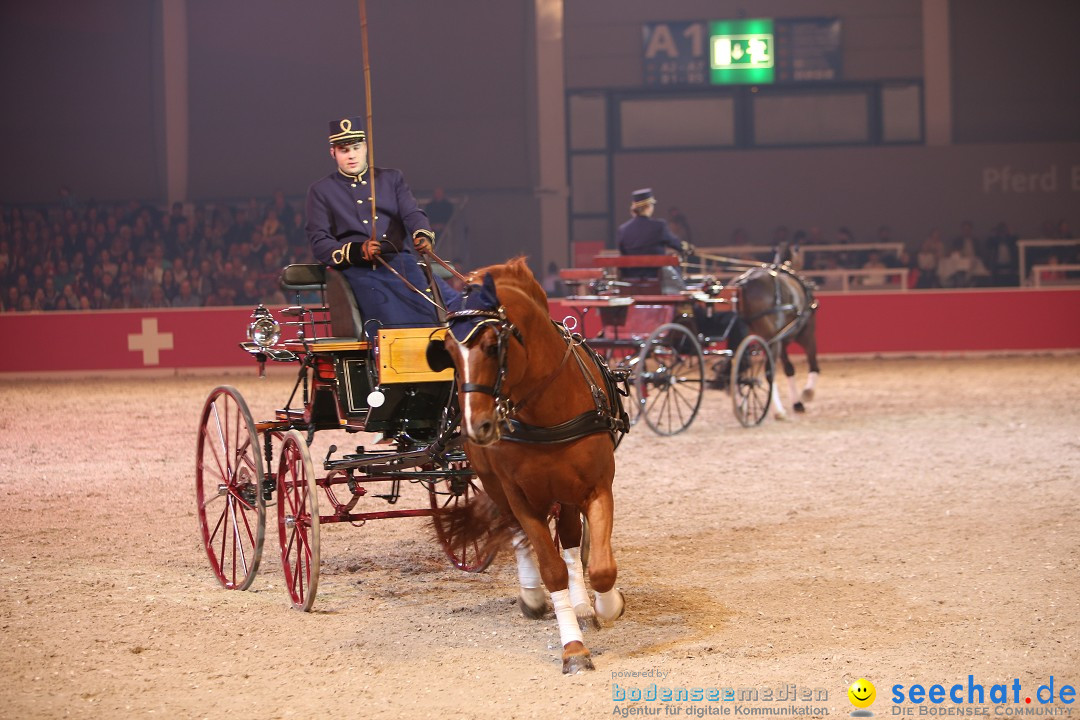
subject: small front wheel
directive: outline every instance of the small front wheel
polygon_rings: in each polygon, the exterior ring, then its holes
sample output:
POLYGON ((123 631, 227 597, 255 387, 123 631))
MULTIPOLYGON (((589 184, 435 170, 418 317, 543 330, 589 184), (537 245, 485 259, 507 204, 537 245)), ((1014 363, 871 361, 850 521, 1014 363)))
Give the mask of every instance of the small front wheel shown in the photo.
POLYGON ((758 426, 766 417, 771 401, 774 373, 772 354, 768 345, 760 336, 750 335, 739 344, 732 363, 730 384, 735 416, 744 427, 758 426))
POLYGON ((309 450, 303 434, 294 429, 286 434, 281 448, 277 482, 277 504, 278 530, 286 587, 293 606, 306 612, 313 606, 317 590, 320 562, 320 526, 317 496, 318 488, 309 450))

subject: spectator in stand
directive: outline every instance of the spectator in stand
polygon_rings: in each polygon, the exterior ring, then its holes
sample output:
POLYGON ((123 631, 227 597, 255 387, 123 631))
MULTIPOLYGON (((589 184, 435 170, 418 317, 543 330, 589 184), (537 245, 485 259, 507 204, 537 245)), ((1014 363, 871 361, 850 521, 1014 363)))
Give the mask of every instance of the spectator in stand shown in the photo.
POLYGON ((939 228, 933 228, 920 247, 916 257, 916 265, 918 272, 918 277, 915 283, 916 288, 925 289, 941 287, 942 283, 939 274, 939 264, 944 254, 944 247, 939 228))
POLYGON ((284 224, 288 222, 298 210, 290 205, 287 201, 284 192, 279 189, 274 191, 271 207, 279 221, 284 224))
POLYGON ((120 284, 118 295, 112 299, 111 308, 116 309, 136 309, 142 307, 138 300, 136 299, 130 282, 124 282, 120 284))
POLYGON ((989 278, 989 274, 981 260, 972 250, 973 245, 965 241, 964 237, 958 237, 953 240, 952 247, 948 255, 939 262, 938 274, 943 286, 955 288, 970 287, 985 284, 989 278))
POLYGON ((970 220, 966 220, 961 223, 959 235, 954 238, 953 249, 956 245, 956 239, 962 243, 963 256, 966 258, 975 257, 982 257, 983 251, 983 245, 981 240, 974 233, 973 224, 970 220))
MULTIPOLYGON (((867 270, 888 270, 887 266, 881 258, 881 252, 877 250, 872 250, 868 252, 867 261, 862 265, 862 269, 867 270)), ((887 283, 888 277, 885 272, 862 275, 860 284, 865 287, 882 287, 887 283)))
POLYGON ((193 293, 190 281, 186 279, 179 284, 179 290, 175 297, 171 299, 171 306, 175 308, 180 307, 184 308, 197 307, 202 306, 202 299, 193 293))
POLYGON ((436 237, 441 237, 453 216, 455 209, 453 202, 446 198, 444 188, 436 187, 433 192, 433 199, 424 206, 424 210, 435 233, 436 237))
POLYGON ((170 301, 166 296, 162 287, 161 284, 156 284, 151 287, 148 300, 145 304, 146 307, 157 308, 170 306, 170 301))
POLYGON ((162 288, 165 297, 170 299, 178 294, 180 285, 176 282, 175 277, 171 268, 167 268, 163 270, 160 284, 162 288))
MULTIPOLYGON (((843 268, 854 268, 861 267, 865 261, 864 253, 856 252, 841 251, 836 254, 837 264, 843 268)), ((851 230, 846 226, 842 226, 837 229, 835 243, 839 245, 849 245, 855 243, 855 239, 851 230)))
POLYGON ((745 246, 750 244, 750 239, 746 230, 742 227, 738 227, 733 230, 728 246, 745 246))
POLYGON ((687 217, 677 206, 671 206, 668 210, 667 215, 668 223, 671 230, 681 241, 686 243, 693 247, 694 245, 692 233, 687 217))
POLYGON ((1003 221, 997 224, 986 240, 985 251, 986 266, 990 272, 991 284, 997 286, 1014 286, 1019 285, 1018 266, 1019 257, 1018 252, 1017 237, 1006 222, 1003 221))
POLYGON ((559 274, 559 265, 553 261, 548 264, 547 271, 542 280, 541 284, 546 294, 550 297, 562 297, 565 293, 564 286, 559 274))
POLYGON ((276 210, 272 207, 266 211, 264 220, 259 231, 263 238, 264 243, 273 245, 274 244, 284 245, 286 243, 285 228, 280 219, 276 210))

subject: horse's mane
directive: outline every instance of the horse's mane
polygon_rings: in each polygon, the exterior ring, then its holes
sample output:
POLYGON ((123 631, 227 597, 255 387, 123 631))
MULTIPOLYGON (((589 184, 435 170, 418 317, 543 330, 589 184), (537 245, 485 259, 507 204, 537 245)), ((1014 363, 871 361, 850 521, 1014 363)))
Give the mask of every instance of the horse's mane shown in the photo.
POLYGON ((546 317, 549 312, 548 298, 543 289, 527 265, 525 256, 518 256, 502 264, 497 264, 473 270, 467 279, 471 283, 479 283, 485 274, 491 275, 501 299, 504 299, 503 289, 511 289, 519 291, 538 305, 543 311, 546 317))

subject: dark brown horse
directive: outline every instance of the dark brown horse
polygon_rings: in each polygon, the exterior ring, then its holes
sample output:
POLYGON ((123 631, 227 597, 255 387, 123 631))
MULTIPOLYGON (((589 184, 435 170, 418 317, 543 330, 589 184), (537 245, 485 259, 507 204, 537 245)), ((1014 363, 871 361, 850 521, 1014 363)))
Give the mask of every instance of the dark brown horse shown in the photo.
POLYGON ((450 330, 445 341, 431 344, 427 358, 434 369, 455 366, 466 453, 487 494, 507 516, 512 515, 521 529, 515 540, 524 605, 543 612, 543 595, 536 582, 540 578, 551 595, 563 647, 563 673, 573 673, 594 668, 581 633, 582 620, 594 614, 585 586, 580 557, 581 526, 579 512, 584 511, 589 531, 588 577, 595 593, 595 616, 607 622, 617 619, 625 609, 622 593, 615 588, 617 568, 611 545, 615 438, 629 426, 613 381, 594 353, 551 320, 546 296, 522 258, 472 272, 464 309, 449 308, 450 330), (553 507, 561 507, 558 526, 563 552, 558 551, 547 523, 553 507), (530 543, 540 566, 531 565, 530 543), (527 598, 530 580, 535 591, 527 598))
MULTIPOLYGON (((741 288, 739 313, 752 333, 759 335, 779 351, 779 358, 788 381, 792 404, 796 412, 804 412, 804 403, 812 400, 819 371, 816 340, 816 303, 811 288, 788 264, 774 265, 751 268, 735 279, 734 283, 741 288), (794 378, 795 369, 788 355, 788 347, 793 341, 804 349, 810 367, 807 382, 800 395, 794 378)), ((773 383, 772 406, 778 419, 784 419, 787 413, 780 401, 777 386, 773 383)))

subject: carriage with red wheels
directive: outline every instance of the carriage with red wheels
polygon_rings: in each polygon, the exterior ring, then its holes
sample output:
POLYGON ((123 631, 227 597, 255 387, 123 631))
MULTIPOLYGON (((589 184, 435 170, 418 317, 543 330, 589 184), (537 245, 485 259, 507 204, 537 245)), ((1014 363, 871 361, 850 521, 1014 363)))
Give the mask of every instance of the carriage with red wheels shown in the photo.
POLYGON ((674 435, 689 428, 699 411, 707 381, 707 369, 730 390, 735 417, 744 428, 760 425, 769 410, 774 382, 774 357, 769 341, 751 333, 729 349, 741 297, 739 285, 723 286, 710 282, 698 288, 683 289, 680 281, 668 282, 669 274, 680 261, 674 255, 599 255, 594 257, 594 267, 563 269, 559 275, 572 293, 564 300, 575 310, 589 345, 604 354, 611 367, 629 369, 635 394, 636 416, 659 435, 674 435))
POLYGON ((341 273, 320 265, 299 264, 284 268, 280 286, 296 298, 295 304, 282 310, 281 323, 262 305, 254 311, 243 348, 259 362, 261 374, 266 362, 294 364, 299 372, 291 396, 271 419, 255 420, 239 391, 226 385, 213 389, 203 405, 197 438, 196 495, 202 542, 217 579, 226 589, 249 589, 261 563, 267 524, 275 526, 287 589, 293 606, 310 611, 317 592, 320 564, 320 526, 332 523, 361 524, 370 520, 409 517, 432 517, 439 542, 453 565, 469 573, 485 570, 495 555, 494 545, 474 539, 463 545, 448 528, 449 511, 467 506, 481 493, 463 450, 452 370, 434 373, 423 357, 429 341, 445 335, 446 327, 365 329, 349 284, 341 273), (316 432, 327 430, 382 434, 376 444, 339 450, 334 444, 317 465, 309 449, 316 432), (408 485, 421 486, 425 502, 416 507, 397 507, 408 485))

